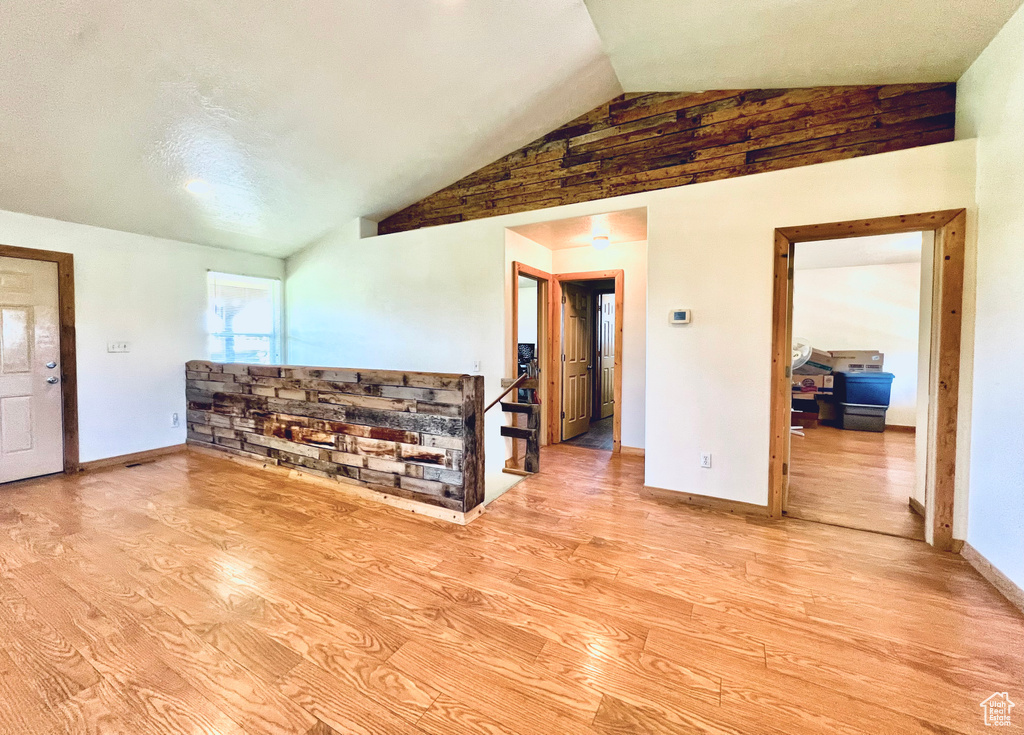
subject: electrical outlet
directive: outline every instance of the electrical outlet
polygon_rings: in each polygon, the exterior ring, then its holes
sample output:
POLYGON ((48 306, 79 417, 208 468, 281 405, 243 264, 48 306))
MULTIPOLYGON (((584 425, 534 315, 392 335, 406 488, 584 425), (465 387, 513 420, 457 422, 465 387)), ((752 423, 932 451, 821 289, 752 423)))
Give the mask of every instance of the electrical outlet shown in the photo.
POLYGON ((712 465, 712 457, 711 453, 703 452, 700 455, 700 464, 701 468, 711 469, 712 465))
POLYGON ((179 413, 172 413, 171 424, 172 428, 178 428, 180 425, 179 413))
POLYGON ((108 342, 107 347, 107 353, 126 353, 130 352, 130 347, 129 342, 119 341, 117 342, 108 342))
POLYGON ((473 367, 472 372, 475 373, 480 373, 481 371, 481 361, 478 360, 473 362, 473 367))

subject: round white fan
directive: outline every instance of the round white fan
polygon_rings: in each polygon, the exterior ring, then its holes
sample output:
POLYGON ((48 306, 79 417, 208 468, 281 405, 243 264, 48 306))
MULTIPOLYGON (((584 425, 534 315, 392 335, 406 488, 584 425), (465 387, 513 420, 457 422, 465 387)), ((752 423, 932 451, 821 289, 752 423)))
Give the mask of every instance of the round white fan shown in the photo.
POLYGON ((806 364, 810 358, 812 353, 812 348, 808 340, 798 337, 794 337, 792 348, 792 369, 796 369, 806 364))

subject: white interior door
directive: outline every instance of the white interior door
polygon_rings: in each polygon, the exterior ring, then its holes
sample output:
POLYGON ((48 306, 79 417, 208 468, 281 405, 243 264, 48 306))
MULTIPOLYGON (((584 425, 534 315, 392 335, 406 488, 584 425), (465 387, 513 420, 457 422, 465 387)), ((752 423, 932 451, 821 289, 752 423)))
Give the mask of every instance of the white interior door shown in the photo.
POLYGON ((590 318, 590 291, 573 284, 568 283, 563 286, 563 422, 562 439, 567 440, 587 431, 590 425, 593 397, 591 385, 592 333, 590 318))
POLYGON ((600 418, 606 418, 613 415, 614 411, 615 328, 615 294, 601 294, 598 302, 600 306, 599 338, 600 404, 600 418))
POLYGON ((62 396, 60 381, 58 272, 56 263, 14 258, 0 257, 0 483, 59 472, 63 469, 62 396))

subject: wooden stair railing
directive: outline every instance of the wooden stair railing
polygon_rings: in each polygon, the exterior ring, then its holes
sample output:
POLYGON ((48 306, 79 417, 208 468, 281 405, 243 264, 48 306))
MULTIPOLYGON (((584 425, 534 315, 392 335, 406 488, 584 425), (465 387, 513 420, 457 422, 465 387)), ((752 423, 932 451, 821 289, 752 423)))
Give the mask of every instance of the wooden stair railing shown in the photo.
POLYGON ((522 374, 509 384, 506 387, 504 379, 502 382, 504 389, 502 393, 485 408, 485 413, 487 412, 496 405, 509 393, 514 389, 528 380, 528 374, 522 374))
POLYGON ((502 381, 505 388, 501 394, 486 407, 485 412, 500 403, 502 411, 508 414, 527 416, 527 426, 523 428, 518 426, 501 426, 501 435, 514 440, 526 440, 526 450, 522 472, 517 472, 514 467, 505 469, 517 474, 523 473, 532 474, 539 472, 540 447, 540 404, 506 402, 501 400, 516 388, 531 382, 535 383, 537 379, 530 379, 527 374, 522 374, 512 381, 502 381))

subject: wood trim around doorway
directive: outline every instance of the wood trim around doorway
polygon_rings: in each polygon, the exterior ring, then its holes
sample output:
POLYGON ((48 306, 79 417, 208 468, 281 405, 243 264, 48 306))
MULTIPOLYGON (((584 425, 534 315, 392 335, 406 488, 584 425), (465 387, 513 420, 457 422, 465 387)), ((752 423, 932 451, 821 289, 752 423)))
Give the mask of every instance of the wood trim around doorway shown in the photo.
MULTIPOLYGON (((520 276, 528 277, 538 282, 539 295, 538 306, 538 365, 542 367, 541 378, 548 369, 549 360, 548 353, 550 341, 547 333, 548 323, 546 311, 542 309, 542 304, 547 304, 550 310, 550 295, 553 278, 551 274, 513 260, 512 267, 511 312, 511 339, 510 352, 512 364, 511 378, 517 378, 519 326, 519 290, 518 285, 520 276)), ((514 473, 523 471, 519 456, 519 448, 525 446, 527 440, 512 438, 513 456, 507 460, 505 469, 514 473)), ((542 433, 549 421, 546 407, 549 402, 547 385, 538 380, 537 391, 541 406, 542 417, 541 428, 542 433)), ((510 402, 518 402, 517 392, 509 397, 510 402)), ((543 445, 544 434, 540 438, 543 445)))
POLYGON ((74 264, 73 254, 60 252, 30 249, 0 244, 0 257, 5 257, 56 263, 58 271, 58 289, 60 334, 61 378, 63 423, 63 456, 64 472, 70 475, 80 470, 79 453, 79 436, 75 315, 74 264))
POLYGON ((615 406, 613 417, 613 453, 621 452, 622 390, 622 373, 624 305, 624 271, 620 269, 558 274, 553 275, 550 288, 549 357, 549 394, 552 398, 549 402, 548 439, 550 444, 561 443, 562 370, 560 362, 562 333, 561 304, 562 282, 615 279, 615 331, 614 376, 613 391, 615 406))
POLYGON ((775 233, 773 308, 771 421, 768 511, 772 518, 782 517, 788 468, 790 429, 791 379, 788 374, 791 363, 792 264, 795 243, 919 231, 935 231, 931 351, 933 356, 929 392, 928 476, 931 496, 927 502, 926 532, 933 546, 951 552, 955 545, 953 537, 954 494, 956 467, 958 403, 966 233, 966 210, 956 209, 909 215, 777 229, 775 233))
MULTIPOLYGON (((551 275, 540 270, 513 260, 511 299, 512 303, 511 336, 511 351, 514 367, 517 360, 518 342, 518 324, 519 304, 518 283, 521 275, 549 285, 553 279, 551 275)), ((538 352, 540 346, 538 343, 538 352)))

